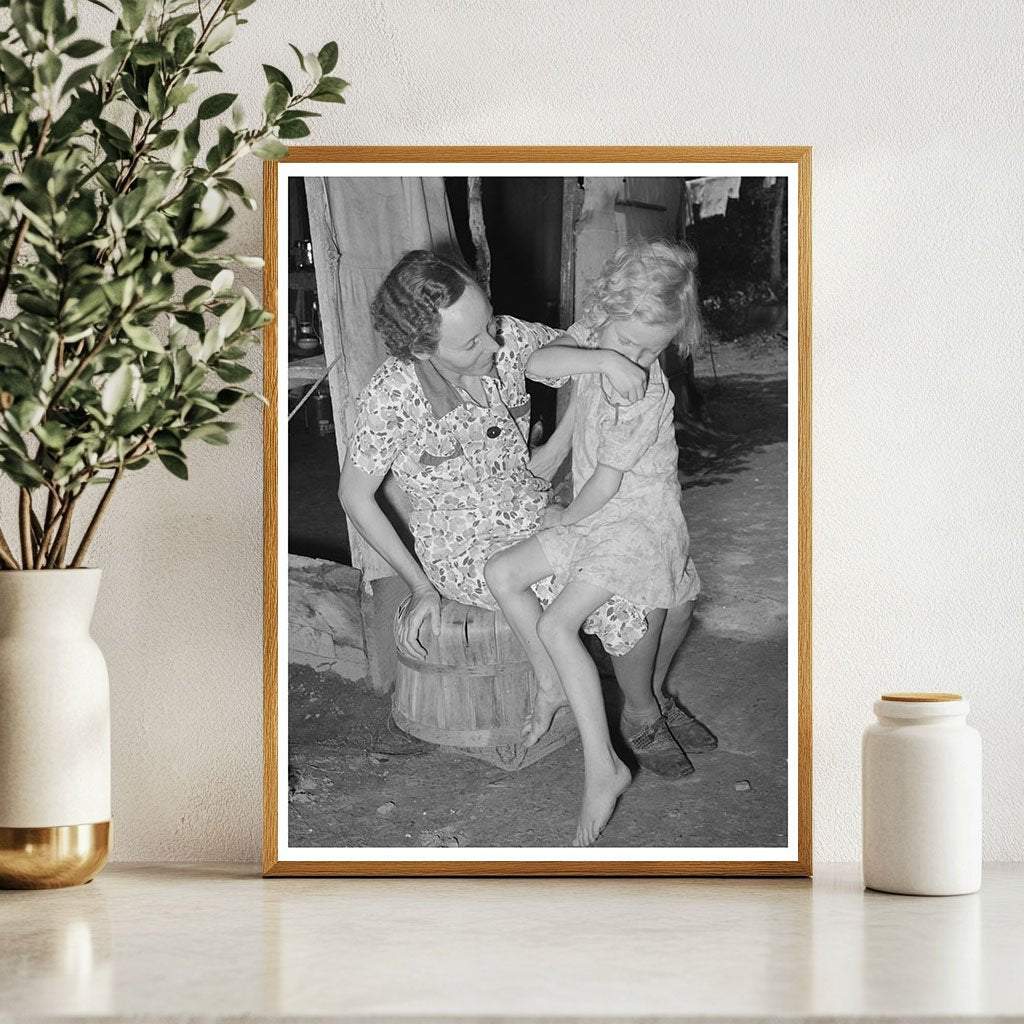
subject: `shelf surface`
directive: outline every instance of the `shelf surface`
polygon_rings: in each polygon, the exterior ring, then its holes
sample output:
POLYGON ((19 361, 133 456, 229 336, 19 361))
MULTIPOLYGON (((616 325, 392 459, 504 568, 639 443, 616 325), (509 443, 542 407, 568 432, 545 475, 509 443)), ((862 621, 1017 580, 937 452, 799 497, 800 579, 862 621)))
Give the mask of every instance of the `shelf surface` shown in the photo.
POLYGON ((901 897, 863 891, 858 865, 823 865, 811 880, 692 879, 522 880, 452 879, 261 879, 254 865, 111 865, 93 883, 77 889, 0 893, 0 1022, 78 1015, 159 1021, 308 1018, 469 1020, 477 1018, 727 1020, 740 1018, 929 1020, 938 1017, 1024 1019, 1024 865, 989 864, 980 894, 947 898, 901 897))

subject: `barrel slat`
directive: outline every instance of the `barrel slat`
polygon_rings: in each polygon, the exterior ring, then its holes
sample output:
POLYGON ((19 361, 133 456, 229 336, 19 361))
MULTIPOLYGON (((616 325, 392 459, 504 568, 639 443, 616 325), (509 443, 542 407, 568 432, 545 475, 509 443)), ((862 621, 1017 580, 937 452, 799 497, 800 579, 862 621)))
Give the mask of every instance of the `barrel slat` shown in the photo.
POLYGON ((442 599, 439 636, 434 637, 429 630, 422 630, 421 639, 428 652, 422 662, 399 655, 393 705, 394 717, 400 728, 427 741, 463 750, 508 770, 520 768, 567 742, 576 733, 571 717, 560 719, 558 727, 527 752, 522 746, 521 728, 529 709, 536 682, 525 652, 500 612, 472 607, 442 599))

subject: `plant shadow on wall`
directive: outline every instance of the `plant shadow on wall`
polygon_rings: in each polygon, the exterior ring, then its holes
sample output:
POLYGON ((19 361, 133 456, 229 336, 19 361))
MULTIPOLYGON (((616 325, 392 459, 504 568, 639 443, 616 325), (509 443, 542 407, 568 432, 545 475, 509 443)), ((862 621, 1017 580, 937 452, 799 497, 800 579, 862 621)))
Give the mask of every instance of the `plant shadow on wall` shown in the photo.
POLYGON ((309 135, 310 104, 340 103, 347 83, 332 75, 339 55, 335 42, 310 55, 294 48, 300 67, 294 82, 280 70, 264 64, 268 87, 260 111, 246 110, 234 93, 208 91, 199 102, 200 76, 221 72, 213 57, 231 42, 253 0, 130 0, 111 6, 93 1, 111 16, 109 42, 85 38, 62 0, 0 1, 0 416, 0 470, 18 490, 16 530, 0 523, 0 563, 6 570, 80 567, 123 475, 158 460, 172 475, 187 479, 187 441, 228 444, 231 408, 247 397, 245 355, 271 317, 247 288, 236 286, 232 266, 261 267, 261 258, 220 253, 238 204, 254 211, 257 201, 234 176, 239 161, 251 156, 276 160, 288 152, 283 142, 309 135), (71 530, 77 512, 83 528, 71 530))

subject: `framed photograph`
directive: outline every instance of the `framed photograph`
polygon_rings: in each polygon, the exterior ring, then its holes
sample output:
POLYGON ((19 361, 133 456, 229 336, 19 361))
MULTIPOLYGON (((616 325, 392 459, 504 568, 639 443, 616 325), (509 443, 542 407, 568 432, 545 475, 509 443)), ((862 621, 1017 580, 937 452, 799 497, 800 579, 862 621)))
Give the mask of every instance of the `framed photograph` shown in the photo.
POLYGON ((265 876, 416 875, 572 876, 715 875, 808 876, 811 872, 811 150, 804 147, 668 148, 296 148, 265 169, 265 305, 277 314, 265 336, 265 735, 263 868, 265 876))

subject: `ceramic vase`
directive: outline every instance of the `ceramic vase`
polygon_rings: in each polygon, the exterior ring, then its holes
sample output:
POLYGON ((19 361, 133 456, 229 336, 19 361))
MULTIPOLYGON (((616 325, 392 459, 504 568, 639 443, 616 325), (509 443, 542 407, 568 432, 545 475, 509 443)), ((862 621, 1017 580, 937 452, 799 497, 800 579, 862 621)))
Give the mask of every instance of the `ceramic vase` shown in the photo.
POLYGON ((0 571, 0 888, 53 888, 81 884, 93 878, 108 860, 110 839, 110 727, 108 679, 105 661, 89 630, 101 578, 98 568, 30 571, 0 571))
POLYGON ((970 894, 981 886, 982 852, 981 736, 967 724, 968 702, 955 693, 898 693, 885 695, 873 705, 878 720, 865 730, 862 751, 863 819, 863 872, 866 887, 899 894, 940 896, 970 894))

